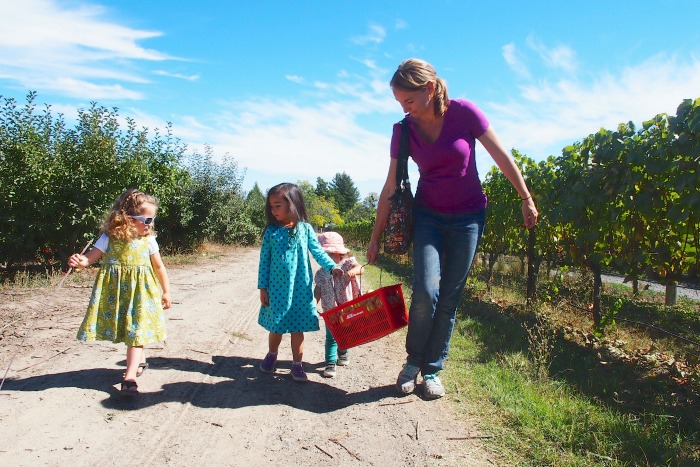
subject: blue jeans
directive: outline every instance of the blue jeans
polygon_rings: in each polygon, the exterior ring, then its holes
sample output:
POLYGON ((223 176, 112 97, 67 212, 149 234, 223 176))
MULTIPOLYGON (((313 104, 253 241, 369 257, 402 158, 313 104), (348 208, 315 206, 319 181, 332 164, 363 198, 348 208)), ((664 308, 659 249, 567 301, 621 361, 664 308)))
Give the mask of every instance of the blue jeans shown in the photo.
POLYGON ((456 309, 480 240, 483 232, 485 217, 485 210, 464 214, 452 215, 439 213, 422 208, 414 207, 413 282, 412 300, 409 312, 408 332, 406 341, 407 363, 419 367, 424 375, 436 373, 444 368, 444 363, 448 354, 450 341, 456 318, 456 309))

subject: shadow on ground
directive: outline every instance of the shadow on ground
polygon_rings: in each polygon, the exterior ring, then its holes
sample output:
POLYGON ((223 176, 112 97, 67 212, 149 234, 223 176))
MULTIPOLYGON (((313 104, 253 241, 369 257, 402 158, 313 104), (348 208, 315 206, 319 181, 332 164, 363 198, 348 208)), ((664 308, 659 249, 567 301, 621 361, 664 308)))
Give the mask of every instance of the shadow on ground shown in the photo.
MULTIPOLYGON (((134 410, 165 403, 189 403, 196 407, 209 408, 234 408, 271 405, 283 405, 314 413, 327 413, 358 404, 374 403, 386 398, 396 399, 397 395, 393 386, 372 387, 360 392, 349 393, 332 385, 311 380, 304 383, 293 382, 287 368, 281 362, 274 374, 262 374, 258 368, 260 360, 231 356, 213 356, 211 363, 191 359, 152 357, 148 359, 149 368, 142 378, 147 378, 149 373, 171 369, 200 373, 227 380, 212 382, 198 382, 188 381, 165 383, 158 392, 141 392, 137 397, 125 397, 114 387, 121 381, 123 370, 100 368, 41 375, 20 379, 7 380, 4 389, 11 391, 42 391, 54 388, 72 387, 106 392, 110 395, 101 402, 104 407, 119 410, 134 410)), ((318 370, 322 363, 308 365, 306 370, 318 370)))

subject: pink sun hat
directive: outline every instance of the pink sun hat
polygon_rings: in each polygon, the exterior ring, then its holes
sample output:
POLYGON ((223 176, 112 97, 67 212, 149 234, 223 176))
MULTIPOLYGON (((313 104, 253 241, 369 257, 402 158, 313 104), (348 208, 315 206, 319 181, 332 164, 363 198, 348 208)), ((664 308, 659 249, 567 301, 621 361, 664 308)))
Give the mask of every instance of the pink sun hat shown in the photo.
POLYGON ((346 254, 350 251, 344 246, 344 242, 342 236, 336 232, 325 232, 318 235, 318 240, 325 252, 330 254, 335 253, 342 254, 346 254))

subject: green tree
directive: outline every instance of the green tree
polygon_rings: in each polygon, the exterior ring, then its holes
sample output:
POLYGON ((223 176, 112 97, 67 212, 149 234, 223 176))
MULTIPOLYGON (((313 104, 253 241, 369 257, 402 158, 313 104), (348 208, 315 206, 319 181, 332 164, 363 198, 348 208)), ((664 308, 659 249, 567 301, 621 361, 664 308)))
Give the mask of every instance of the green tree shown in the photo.
POLYGON ((304 197, 307 213, 309 218, 309 222, 313 225, 316 230, 324 230, 329 226, 342 225, 343 221, 336 207, 332 201, 326 198, 316 195, 313 185, 307 181, 299 181, 297 183, 304 197))
POLYGON ((320 197, 327 198, 331 197, 330 189, 328 183, 320 177, 317 177, 316 183, 315 194, 320 197))
POLYGON ((356 187, 351 177, 345 173, 337 173, 329 185, 331 196, 341 215, 343 215, 349 211, 358 203, 360 195, 359 191, 356 187))
POLYGON ((374 221, 376 215, 378 196, 376 193, 370 193, 361 203, 357 203, 350 211, 345 214, 344 219, 345 223, 352 223, 366 221, 364 220, 374 221))
POLYGON ((264 195, 256 182, 251 190, 246 196, 246 202, 248 210, 251 219, 254 224, 261 229, 264 229, 266 223, 265 210, 266 196, 264 195))
MULTIPOLYGON (((499 256, 506 254, 516 254, 522 258, 525 254, 527 242, 527 233, 522 227, 521 202, 517 193, 508 179, 498 168, 492 167, 486 176, 483 184, 484 190, 489 200, 487 207, 487 220, 482 239, 481 248, 488 258, 488 277, 490 281, 495 263, 499 256)), ((513 149, 512 154, 521 171, 525 173, 525 166, 534 166, 534 162, 513 149)))
POLYGON ((6 99, 0 113, 0 233, 0 261, 9 263, 31 261, 40 249, 46 259, 65 259, 99 231, 104 215, 114 200, 127 187, 138 187, 161 198, 174 190, 174 184, 184 175, 178 163, 184 148, 168 134, 151 139, 145 130, 137 131, 132 121, 125 133, 119 126, 117 109, 107 109, 94 103, 87 109, 79 109, 76 129, 68 129, 61 115, 54 117, 48 105, 40 115, 36 111, 36 93, 29 92, 24 108, 18 108, 13 99, 6 99))

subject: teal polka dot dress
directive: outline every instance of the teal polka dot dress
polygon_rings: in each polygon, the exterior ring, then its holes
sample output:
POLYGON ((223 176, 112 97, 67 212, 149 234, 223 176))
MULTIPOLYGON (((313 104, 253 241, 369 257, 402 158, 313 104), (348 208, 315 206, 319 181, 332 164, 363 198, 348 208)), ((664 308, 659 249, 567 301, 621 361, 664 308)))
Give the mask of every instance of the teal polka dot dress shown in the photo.
POLYGON ((316 331, 320 329, 313 296, 313 276, 309 252, 324 270, 331 271, 336 264, 323 250, 311 225, 300 221, 294 229, 269 225, 264 234, 260 255, 258 278, 258 289, 267 289, 269 300, 269 306, 260 308, 258 323, 269 332, 280 334, 316 331))

